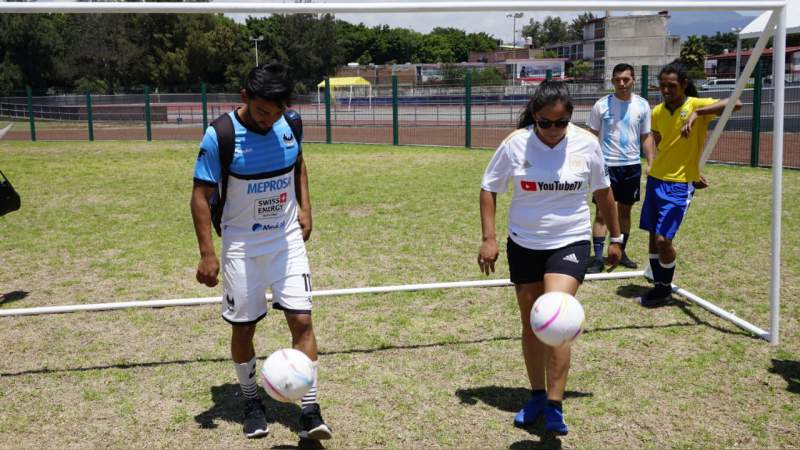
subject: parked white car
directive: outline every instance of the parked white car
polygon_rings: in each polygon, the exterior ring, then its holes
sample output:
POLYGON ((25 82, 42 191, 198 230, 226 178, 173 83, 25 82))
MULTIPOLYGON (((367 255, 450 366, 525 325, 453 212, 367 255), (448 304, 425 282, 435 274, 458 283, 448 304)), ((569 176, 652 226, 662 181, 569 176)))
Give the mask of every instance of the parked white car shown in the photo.
POLYGON ((735 87, 736 79, 709 79, 699 85, 699 90, 731 90, 735 87))

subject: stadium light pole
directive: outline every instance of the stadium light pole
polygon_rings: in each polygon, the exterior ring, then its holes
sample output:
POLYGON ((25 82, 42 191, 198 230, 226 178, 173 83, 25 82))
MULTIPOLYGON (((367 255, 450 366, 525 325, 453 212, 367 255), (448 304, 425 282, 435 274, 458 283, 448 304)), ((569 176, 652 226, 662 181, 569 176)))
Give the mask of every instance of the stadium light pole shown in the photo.
POLYGON ((733 27, 731 29, 732 32, 736 33, 737 42, 736 49, 736 56, 735 79, 739 80, 738 79, 740 75, 740 69, 741 47, 741 39, 739 34, 743 28, 733 27))
POLYGON ((257 68, 259 64, 258 59, 258 42, 260 42, 264 40, 264 36, 262 35, 254 39, 253 37, 249 38, 250 40, 254 42, 255 46, 255 54, 256 66, 257 68))
POLYGON ((524 14, 523 12, 518 12, 516 13, 510 13, 506 14, 507 19, 508 18, 512 18, 512 47, 515 51, 516 47, 516 19, 518 18, 522 18, 524 14))

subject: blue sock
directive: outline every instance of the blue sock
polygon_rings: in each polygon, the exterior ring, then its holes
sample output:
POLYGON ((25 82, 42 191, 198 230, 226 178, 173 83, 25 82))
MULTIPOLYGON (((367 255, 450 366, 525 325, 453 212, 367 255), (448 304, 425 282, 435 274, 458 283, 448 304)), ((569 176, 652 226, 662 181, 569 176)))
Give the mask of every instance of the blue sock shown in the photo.
POLYGON ((605 236, 596 237, 598 236, 593 236, 593 246, 595 254, 595 259, 603 262, 603 251, 605 239, 605 236))

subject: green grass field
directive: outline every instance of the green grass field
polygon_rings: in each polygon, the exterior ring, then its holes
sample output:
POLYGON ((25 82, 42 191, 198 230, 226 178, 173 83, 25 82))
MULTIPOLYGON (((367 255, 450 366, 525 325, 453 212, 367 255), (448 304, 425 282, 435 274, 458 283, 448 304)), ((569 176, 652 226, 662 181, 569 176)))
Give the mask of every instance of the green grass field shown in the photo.
MULTIPOLYGON (((526 401, 527 380, 521 355, 517 306, 511 288, 468 289, 316 299, 314 318, 321 354, 320 404, 336 436, 326 447, 502 447, 516 449, 550 447, 797 447, 800 442, 800 205, 800 172, 785 171, 781 346, 772 347, 687 301, 648 311, 632 300, 648 286, 644 279, 588 282, 577 292, 587 313, 587 333, 575 344, 565 411, 571 434, 558 440, 542 436, 542 426, 519 430, 512 426, 513 413, 526 401)), ((267 440, 249 441, 242 436, 236 380, 228 350, 229 327, 212 306, 0 318, 0 447, 160 447, 289 448, 296 444, 298 406, 267 402, 274 423, 267 440)), ((1 143, 0 166, 22 194, 24 208, 0 219, 0 308, 212 296, 221 290, 204 288, 194 281, 197 251, 188 205, 197 144, 179 142, 1 143)), ((474 259, 481 239, 477 197, 480 177, 492 152, 476 150, 377 146, 306 145, 315 230, 308 245, 315 289, 482 279, 474 259)), ((706 172, 712 187, 699 193, 675 242, 679 253, 676 283, 764 328, 768 326, 770 203, 769 170, 712 166, 706 172)), ((272 313, 260 324, 256 345, 260 358, 290 343, 283 316, 272 313)), ((633 232, 628 253, 641 264, 646 260, 646 235, 633 232)), ((499 236, 503 236, 509 195, 500 196, 499 236)), ((496 278, 509 276, 503 253, 496 278)))

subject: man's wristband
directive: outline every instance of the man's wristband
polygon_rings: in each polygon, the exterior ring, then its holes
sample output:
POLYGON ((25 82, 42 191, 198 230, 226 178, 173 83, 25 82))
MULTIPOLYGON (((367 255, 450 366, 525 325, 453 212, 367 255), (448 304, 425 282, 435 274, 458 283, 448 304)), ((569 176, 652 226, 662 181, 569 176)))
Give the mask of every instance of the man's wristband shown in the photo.
POLYGON ((624 235, 621 235, 617 237, 610 237, 609 241, 613 244, 623 244, 624 242, 624 235))

